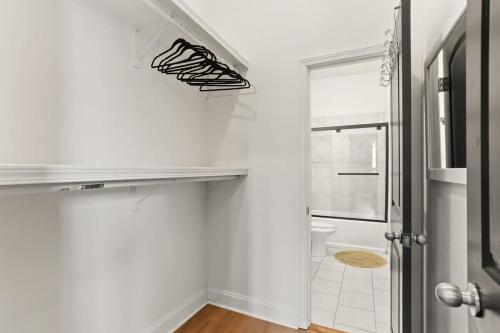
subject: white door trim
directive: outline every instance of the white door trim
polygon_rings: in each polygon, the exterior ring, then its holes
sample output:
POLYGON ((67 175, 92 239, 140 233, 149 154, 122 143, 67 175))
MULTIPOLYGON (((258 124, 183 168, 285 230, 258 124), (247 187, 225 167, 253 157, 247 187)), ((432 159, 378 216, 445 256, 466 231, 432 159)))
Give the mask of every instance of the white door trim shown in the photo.
POLYGON ((310 131, 311 127, 310 122, 309 72, 312 69, 329 65, 337 65, 375 58, 382 57, 385 49, 384 45, 378 45, 341 52, 306 58, 301 60, 299 66, 302 107, 300 108, 298 120, 303 124, 299 130, 299 189, 298 222, 299 248, 298 289, 298 327, 308 329, 310 322, 310 222, 310 212, 307 213, 310 206, 311 180, 311 153, 310 148, 311 144, 310 131))

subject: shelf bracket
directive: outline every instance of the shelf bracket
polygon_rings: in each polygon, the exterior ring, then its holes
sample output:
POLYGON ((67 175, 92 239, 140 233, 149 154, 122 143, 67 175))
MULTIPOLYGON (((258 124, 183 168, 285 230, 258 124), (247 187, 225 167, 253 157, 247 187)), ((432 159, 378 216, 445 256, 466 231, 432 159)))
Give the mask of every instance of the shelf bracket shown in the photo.
POLYGON ((140 69, 143 61, 148 52, 153 46, 164 32, 165 32, 167 28, 170 24, 166 22, 162 27, 155 35, 147 44, 147 45, 140 50, 140 41, 142 40, 141 35, 141 30, 139 27, 135 29, 132 35, 131 48, 131 60, 132 64, 136 69, 140 69))

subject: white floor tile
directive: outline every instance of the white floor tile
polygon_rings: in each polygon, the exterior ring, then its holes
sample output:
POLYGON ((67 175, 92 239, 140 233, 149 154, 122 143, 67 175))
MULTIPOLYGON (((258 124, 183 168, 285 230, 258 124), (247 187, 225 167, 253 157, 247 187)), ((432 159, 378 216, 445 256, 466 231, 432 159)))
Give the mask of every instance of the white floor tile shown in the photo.
POLYGON ((333 312, 335 312, 337 307, 338 300, 338 296, 312 291, 311 294, 311 307, 317 308, 333 312))
POLYGON ((311 288, 311 322, 326 327, 332 327, 336 329, 350 333, 390 333, 390 265, 373 269, 366 269, 347 266, 336 260, 333 254, 344 249, 329 248, 329 255, 318 260, 311 261, 311 277, 312 281, 311 288))
POLYGON ((332 256, 333 256, 338 252, 344 251, 346 250, 345 248, 333 247, 328 247, 328 253, 332 256))
POLYGON ((341 282, 342 281, 343 273, 339 271, 329 270, 320 268, 317 272, 316 274, 316 278, 317 278, 329 281, 341 282))
POLYGON ((339 305, 344 305, 365 310, 374 311, 374 301, 372 295, 356 293, 351 292, 341 291, 339 299, 339 305))
POLYGON ((347 333, 365 333, 372 332, 368 331, 359 329, 350 327, 345 325, 335 324, 333 328, 347 333))
POLYGON ((378 333, 391 333, 391 331, 390 326, 385 324, 378 323, 376 324, 377 332, 378 333))
POLYGON ((390 292, 388 291, 374 289, 374 303, 377 305, 381 305, 390 306, 391 299, 390 298, 390 292))
POLYGON ((318 280, 317 275, 311 285, 311 290, 323 293, 335 295, 339 295, 340 291, 341 283, 339 282, 330 281, 319 279, 318 280))
POLYGON ((373 278, 373 288, 375 289, 387 291, 390 291, 390 279, 378 278, 373 278))
POLYGON ((373 312, 354 308, 342 305, 339 305, 335 318, 335 324, 346 325, 351 327, 360 329, 372 332, 376 332, 375 316, 373 312))
POLYGON ((371 280, 370 282, 359 280, 344 278, 342 284, 341 290, 346 291, 373 295, 372 284, 371 280))
POLYGON ((325 269, 343 272, 345 268, 346 265, 343 264, 339 262, 334 259, 329 259, 329 258, 323 260, 320 266, 320 268, 325 269))
POLYGON ((316 308, 312 308, 311 311, 311 323, 327 327, 332 328, 333 326, 334 317, 335 313, 330 311, 325 310, 316 308))
POLYGON ((372 277, 371 269, 363 268, 355 268, 347 266, 346 267, 344 273, 345 278, 357 279, 367 281, 371 281, 372 277))
POLYGON ((386 324, 390 324, 390 307, 388 306, 379 305, 375 305, 375 311, 376 321, 377 323, 386 324))
POLYGON ((323 258, 324 257, 320 257, 318 256, 316 257, 311 257, 311 263, 318 264, 320 264, 322 262, 323 258))
POLYGON ((388 265, 381 267, 372 269, 372 274, 374 278, 377 277, 390 279, 390 269, 389 265, 388 265))

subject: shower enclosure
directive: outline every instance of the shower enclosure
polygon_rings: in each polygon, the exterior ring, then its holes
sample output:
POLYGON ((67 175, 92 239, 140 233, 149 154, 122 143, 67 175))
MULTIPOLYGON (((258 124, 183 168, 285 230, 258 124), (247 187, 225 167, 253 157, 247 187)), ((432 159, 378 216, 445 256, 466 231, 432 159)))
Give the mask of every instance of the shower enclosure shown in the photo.
POLYGON ((313 217, 319 217, 376 222, 387 222, 388 175, 387 171, 388 159, 388 140, 387 123, 373 123, 369 124, 348 125, 312 128, 311 140, 312 146, 312 213, 313 217))

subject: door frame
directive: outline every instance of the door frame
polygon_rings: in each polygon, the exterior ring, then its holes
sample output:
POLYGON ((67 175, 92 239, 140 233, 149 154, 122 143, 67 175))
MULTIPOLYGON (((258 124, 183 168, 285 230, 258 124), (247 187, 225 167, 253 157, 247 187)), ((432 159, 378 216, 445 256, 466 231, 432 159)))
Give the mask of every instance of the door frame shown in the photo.
POLYGON ((370 47, 355 49, 337 53, 331 53, 323 55, 301 59, 299 63, 299 77, 302 105, 299 109, 299 136, 298 140, 299 148, 299 178, 298 231, 299 239, 298 254, 299 258, 298 277, 298 293, 297 297, 298 311, 298 327, 305 329, 309 328, 310 320, 310 297, 311 293, 310 288, 310 240, 311 218, 310 206, 311 200, 311 130, 310 118, 311 116, 310 103, 310 95, 309 74, 312 69, 332 65, 340 65, 345 64, 382 57, 385 49, 383 45, 370 46, 370 47))

